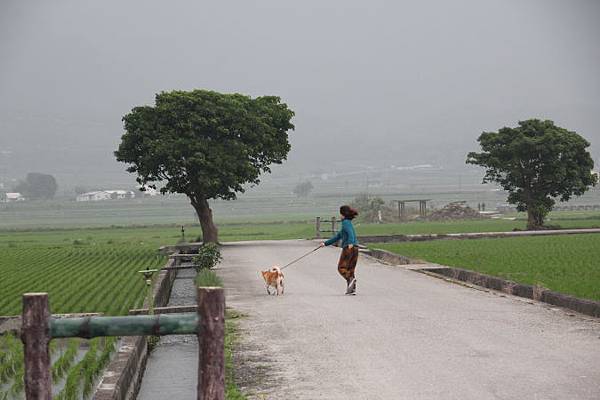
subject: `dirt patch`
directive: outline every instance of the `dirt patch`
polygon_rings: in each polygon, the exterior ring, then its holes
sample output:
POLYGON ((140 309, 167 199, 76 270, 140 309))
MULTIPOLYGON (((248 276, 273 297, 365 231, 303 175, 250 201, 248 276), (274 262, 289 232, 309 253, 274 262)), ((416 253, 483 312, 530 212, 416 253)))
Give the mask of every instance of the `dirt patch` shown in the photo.
MULTIPOLYGON (((269 395, 274 392, 278 384, 274 370, 275 360, 264 354, 262 347, 254 343, 249 343, 240 339, 235 345, 233 351, 233 357, 235 369, 235 381, 240 390, 246 395, 248 399, 267 399, 269 395)), ((246 333, 240 329, 239 334, 243 336, 246 333)))
POLYGON ((471 219, 485 219, 490 217, 482 214, 481 214, 476 210, 470 207, 464 202, 453 202, 448 204, 441 209, 434 211, 425 217, 420 217, 421 220, 434 221, 458 220, 471 219))

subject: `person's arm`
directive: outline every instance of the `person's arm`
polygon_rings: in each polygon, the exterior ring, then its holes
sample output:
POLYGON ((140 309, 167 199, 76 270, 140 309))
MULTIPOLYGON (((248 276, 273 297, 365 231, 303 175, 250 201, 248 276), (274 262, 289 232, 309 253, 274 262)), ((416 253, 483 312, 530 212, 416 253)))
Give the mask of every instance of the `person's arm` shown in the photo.
POLYGON ((335 243, 341 239, 342 235, 342 231, 341 229, 338 233, 331 238, 324 242, 323 243, 322 245, 324 246, 328 246, 335 243))
POLYGON ((343 228, 346 232, 348 237, 348 242, 350 242, 349 246, 347 247, 352 248, 354 243, 356 243, 356 239, 355 232, 352 225, 351 221, 347 220, 344 220, 343 224, 343 228))

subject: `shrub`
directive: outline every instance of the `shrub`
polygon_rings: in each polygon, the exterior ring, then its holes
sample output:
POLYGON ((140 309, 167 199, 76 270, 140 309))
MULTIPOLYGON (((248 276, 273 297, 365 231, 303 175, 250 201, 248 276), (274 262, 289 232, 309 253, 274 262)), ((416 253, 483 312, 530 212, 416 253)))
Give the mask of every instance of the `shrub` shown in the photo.
POLYGON ((211 269, 217 266, 221 262, 222 258, 218 245, 213 243, 208 243, 201 246, 199 250, 198 255, 194 257, 194 262, 197 271, 205 269, 211 269))
POLYGON ((390 222, 394 220, 392 208, 386 205, 384 200, 379 197, 373 197, 366 194, 361 194, 352 201, 351 205, 359 211, 358 221, 369 223, 377 223, 390 222))

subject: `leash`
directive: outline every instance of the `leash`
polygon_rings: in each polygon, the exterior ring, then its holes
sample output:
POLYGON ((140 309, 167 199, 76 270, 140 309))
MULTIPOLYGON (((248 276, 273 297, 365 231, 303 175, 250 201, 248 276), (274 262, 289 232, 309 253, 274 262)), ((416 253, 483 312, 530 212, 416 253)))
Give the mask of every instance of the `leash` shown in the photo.
POLYGON ((320 249, 322 247, 317 247, 309 252, 294 260, 284 266, 279 269, 282 270, 288 267, 306 257, 316 251, 320 249))

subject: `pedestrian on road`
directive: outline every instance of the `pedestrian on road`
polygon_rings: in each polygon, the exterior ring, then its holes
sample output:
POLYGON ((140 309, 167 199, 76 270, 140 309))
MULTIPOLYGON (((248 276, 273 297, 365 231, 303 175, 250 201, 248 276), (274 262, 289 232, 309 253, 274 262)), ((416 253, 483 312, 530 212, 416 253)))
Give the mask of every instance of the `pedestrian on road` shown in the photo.
POLYGON ((358 211, 347 205, 340 206, 340 211, 342 222, 340 231, 334 236, 320 245, 321 247, 333 244, 341 240, 342 242, 342 250, 338 264, 338 271, 342 277, 346 280, 347 286, 346 295, 356 295, 356 285, 355 270, 358 258, 358 243, 353 225, 351 221, 358 215, 358 211))

